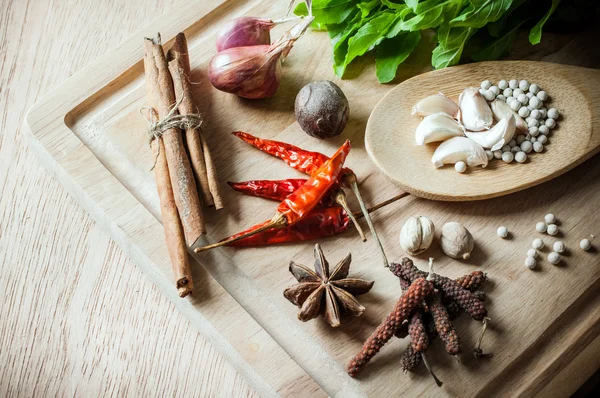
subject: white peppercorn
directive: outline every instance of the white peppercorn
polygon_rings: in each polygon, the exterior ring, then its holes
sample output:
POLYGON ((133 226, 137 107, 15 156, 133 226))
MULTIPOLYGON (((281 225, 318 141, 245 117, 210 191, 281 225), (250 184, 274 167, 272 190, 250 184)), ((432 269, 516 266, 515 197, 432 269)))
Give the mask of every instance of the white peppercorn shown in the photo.
POLYGON ((510 163, 513 161, 514 157, 513 153, 511 152, 503 152, 502 156, 502 160, 506 163, 510 163))
POLYGON ((492 85, 493 86, 489 87, 489 91, 491 91, 496 97, 499 93, 500 91, 498 87, 499 86, 492 85))
POLYGON ((535 109, 537 109, 541 107, 542 105, 542 101, 538 98, 536 96, 532 96, 529 100, 529 105, 535 109))
POLYGON ((527 255, 528 257, 537 258, 538 256, 538 251, 532 248, 527 251, 527 255))
POLYGON ((546 118, 545 124, 549 129, 553 129, 556 125, 556 121, 554 119, 548 118, 547 120, 546 118))
POLYGON ((506 238, 508 235, 508 229, 504 226, 502 226, 497 229, 497 235, 502 238, 506 238))
MULTIPOLYGON (((534 143, 533 144, 533 149, 536 153, 540 153, 543 152, 543 143, 539 142, 539 138, 538 141, 534 143)), ((541 136, 544 137, 546 136, 541 136)))
POLYGON ((537 238, 532 241, 532 248, 539 250, 543 248, 544 247, 544 243, 543 243, 542 239, 537 238))
POLYGON ((524 163, 527 159, 527 155, 525 152, 519 151, 514 156, 515 160, 519 163, 524 163))
POLYGON ((510 147, 509 145, 505 145, 501 148, 502 152, 510 152, 510 147))
POLYGON ((535 109, 531 111, 530 116, 532 118, 538 120, 541 118, 541 112, 537 109, 535 109))
POLYGON ((526 95, 530 100, 533 96, 534 98, 534 94, 530 93, 532 92, 527 92, 526 95))
POLYGON ((532 150, 532 143, 529 141, 524 141, 520 146, 521 150, 526 153, 530 153, 532 150))
POLYGON ((537 138, 537 142, 542 144, 546 144, 548 140, 547 136, 545 135, 539 135, 537 138))
POLYGON ((519 86, 519 81, 514 79, 509 81, 509 87, 514 90, 515 88, 516 90, 519 86))
POLYGON ((494 152, 493 150, 493 155, 495 159, 502 159, 502 153, 504 153, 500 150, 495 150, 494 152))
POLYGON ((455 164, 455 169, 458 173, 462 173, 466 171, 467 167, 465 162, 461 161, 460 161, 456 163, 455 164))
POLYGON ((534 143, 537 141, 537 137, 531 137, 529 141, 533 144, 534 143))
POLYGON ((563 253, 565 250, 565 246, 563 242, 561 241, 556 241, 555 243, 554 241, 553 248, 554 252, 561 253, 563 253))
POLYGON ((559 114, 556 108, 550 108, 549 110, 548 108, 547 114, 548 118, 554 119, 554 120, 558 119, 559 115, 559 114))
POLYGON ((557 253, 555 252, 550 252, 547 258, 550 263, 554 265, 555 265, 559 264, 561 260, 561 256, 557 253))
POLYGON ((539 125, 539 121, 535 119, 531 118, 528 118, 527 125, 528 123, 528 127, 538 127, 539 125))
POLYGON ((525 139, 525 135, 521 134, 517 136, 516 141, 517 145, 520 145, 525 139))
POLYGON ((532 270, 535 269, 536 265, 536 261, 535 258, 531 257, 527 257, 525 261, 525 265, 527 268, 532 270))
POLYGON ((556 223, 557 220, 555 215, 551 213, 544 215, 544 222, 548 224, 552 224, 556 223))
MULTIPOLYGON (((530 112, 530 111, 528 108, 523 106, 523 107, 520 108, 518 112, 519 116, 524 117, 525 117, 529 116, 530 112)), ((547 119, 550 120, 554 120, 552 119, 547 119)), ((536 121, 535 121, 536 123, 538 122, 536 121)))
POLYGON ((529 90, 531 93, 536 94, 538 93, 540 89, 538 85, 534 83, 530 85, 529 90))
POLYGON ((506 97, 504 95, 500 94, 498 95, 497 95, 496 99, 503 101, 506 101, 506 97))
MULTIPOLYGON (((494 100, 495 96, 495 94, 490 90, 483 90, 482 95, 487 101, 491 101, 494 100)), ((480 91, 481 93, 481 90, 480 91)))
POLYGON ((481 84, 481 88, 485 90, 489 89, 490 88, 492 84, 490 80, 484 80, 481 84))
POLYGON ((521 80, 519 83, 519 88, 524 91, 526 91, 528 90, 530 85, 528 81, 526 80, 521 80))
POLYGON ((535 227, 536 231, 542 233, 546 232, 547 228, 547 227, 546 223, 542 222, 538 222, 535 227))
POLYGON ((539 134, 539 130, 537 126, 532 126, 528 128, 529 135, 531 135, 533 137, 537 137, 539 134))
POLYGON ((582 239, 580 242, 580 248, 584 250, 585 251, 589 251, 592 247, 591 243, 589 239, 582 239))
POLYGON ((498 83, 498 87, 503 90, 507 88, 508 86, 508 82, 505 80, 500 80, 498 83))
POLYGON ((503 91, 503 95, 507 97, 508 99, 508 97, 512 97, 513 91, 513 89, 511 88, 505 88, 503 91))
POLYGON ((536 96, 542 101, 546 101, 548 99, 548 95, 545 90, 544 92, 543 90, 541 91, 539 91, 536 96))
POLYGON ((515 154, 520 151, 520 147, 516 145, 511 147, 511 151, 514 155, 515 154))
POLYGON ((524 105, 526 105, 527 104, 529 100, 527 96, 526 95, 522 93, 523 94, 520 94, 516 97, 519 102, 524 105))
POLYGON ((521 108, 521 104, 518 100, 514 100, 509 103, 511 104, 509 104, 512 110, 517 111, 521 108))
POLYGON ((549 134, 550 129, 544 124, 543 124, 538 127, 538 129, 540 134, 545 135, 549 134))
POLYGON ((521 89, 519 88, 515 88, 517 89, 513 89, 513 97, 518 98, 519 95, 524 94, 524 91, 521 89))
POLYGON ((538 109, 541 115, 541 119, 545 119, 547 116, 547 109, 542 107, 538 109))
POLYGON ((549 224, 547 227, 547 232, 548 234, 553 236, 558 234, 558 228, 556 224, 549 224))
POLYGON ((485 150, 485 151, 488 161, 493 159, 494 157, 494 156, 493 152, 489 150, 485 150))

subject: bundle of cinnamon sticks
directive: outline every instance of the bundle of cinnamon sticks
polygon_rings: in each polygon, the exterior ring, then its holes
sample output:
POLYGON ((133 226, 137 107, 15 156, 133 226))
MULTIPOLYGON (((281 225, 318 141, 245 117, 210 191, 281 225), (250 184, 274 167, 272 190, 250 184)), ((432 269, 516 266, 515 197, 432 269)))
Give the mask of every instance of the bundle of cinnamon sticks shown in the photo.
POLYGON ((151 147, 155 160, 154 170, 167 246, 176 280, 176 286, 181 298, 193 293, 194 287, 188 257, 187 248, 195 243, 200 236, 206 234, 206 227, 202 210, 202 204, 206 207, 213 206, 217 209, 223 208, 223 202, 219 190, 215 167, 208 146, 200 128, 200 119, 192 98, 190 67, 186 38, 183 33, 178 33, 171 48, 165 55, 159 33, 156 39, 144 38, 144 63, 148 101, 152 111, 151 147))

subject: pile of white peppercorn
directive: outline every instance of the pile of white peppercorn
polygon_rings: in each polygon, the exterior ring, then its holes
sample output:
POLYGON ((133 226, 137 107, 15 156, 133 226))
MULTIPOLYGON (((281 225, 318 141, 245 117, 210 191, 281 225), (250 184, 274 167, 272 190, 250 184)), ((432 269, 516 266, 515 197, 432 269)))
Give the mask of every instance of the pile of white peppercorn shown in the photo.
POLYGON ((549 99, 549 95, 536 84, 531 84, 526 80, 518 80, 514 79, 509 81, 501 80, 495 85, 487 79, 481 83, 480 94, 488 101, 501 100, 507 103, 520 117, 524 118, 528 128, 528 134, 519 134, 499 150, 493 151, 485 150, 489 160, 500 159, 509 164, 514 160, 520 163, 524 163, 531 152, 541 153, 549 142, 548 137, 552 129, 557 127, 556 121, 559 117, 559 113, 556 108, 546 108, 543 103, 549 99))

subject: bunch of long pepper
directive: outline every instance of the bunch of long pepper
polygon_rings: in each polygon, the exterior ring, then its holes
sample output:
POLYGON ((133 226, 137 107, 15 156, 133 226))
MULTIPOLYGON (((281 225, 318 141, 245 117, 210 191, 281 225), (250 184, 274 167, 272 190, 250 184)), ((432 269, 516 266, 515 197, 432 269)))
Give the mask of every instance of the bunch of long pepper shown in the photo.
POLYGON ((346 141, 331 158, 328 158, 310 177, 307 181, 296 190, 287 196, 279 205, 276 213, 272 219, 256 225, 247 230, 208 246, 196 248, 194 252, 200 252, 221 246, 230 244, 235 242, 272 229, 281 229, 292 226, 308 216, 313 209, 317 206, 323 197, 336 182, 341 171, 345 160, 350 150, 350 142, 346 141))
MULTIPOLYGON (((424 353, 437 336, 442 340, 448 353, 455 356, 460 353, 459 338, 451 322, 465 311, 478 320, 488 321, 487 312, 483 304, 484 294, 480 290, 486 279, 486 275, 480 271, 475 271, 454 280, 433 273, 431 258, 429 273, 418 270, 409 258, 404 258, 400 264, 392 263, 389 268, 400 280, 403 295, 398 303, 406 296, 405 303, 410 303, 409 311, 405 311, 399 317, 397 305, 375 332, 365 343, 361 351, 352 361, 348 367, 348 372, 353 378, 393 335, 400 338, 410 336, 411 342, 399 359, 405 373, 414 369, 423 361, 440 387, 441 385, 425 361, 424 353), (415 294, 415 288, 422 293, 417 301, 413 301, 415 294), (423 286, 429 286, 430 289, 423 290, 423 286)), ((481 354, 481 336, 475 352, 477 358, 488 356, 481 354)))
MULTIPOLYGON (((291 167, 310 176, 314 174, 316 170, 330 158, 320 152, 308 151, 287 143, 278 141, 262 139, 241 131, 233 132, 234 135, 260 150, 282 160, 291 167)), ((384 266, 389 267, 388 261, 365 204, 358 188, 358 183, 356 175, 350 168, 343 168, 338 177, 338 181, 342 186, 349 187, 355 195, 359 203, 362 212, 381 252, 383 258, 384 266)), ((346 211, 358 230, 359 226, 353 217, 351 212, 345 207, 346 211)), ((340 190, 339 196, 345 203, 345 197, 343 197, 343 191, 340 190)), ((359 228, 359 232, 364 241, 364 235, 359 228)))

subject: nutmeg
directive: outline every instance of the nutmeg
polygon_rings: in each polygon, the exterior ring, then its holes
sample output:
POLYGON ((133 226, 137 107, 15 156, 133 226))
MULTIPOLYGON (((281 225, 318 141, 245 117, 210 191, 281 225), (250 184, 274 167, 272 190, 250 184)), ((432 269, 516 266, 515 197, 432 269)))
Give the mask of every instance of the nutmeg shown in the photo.
POLYGON ((440 244, 444 253, 453 258, 460 259, 468 259, 474 247, 474 239, 470 232, 458 222, 447 222, 442 228, 440 239, 440 244))

